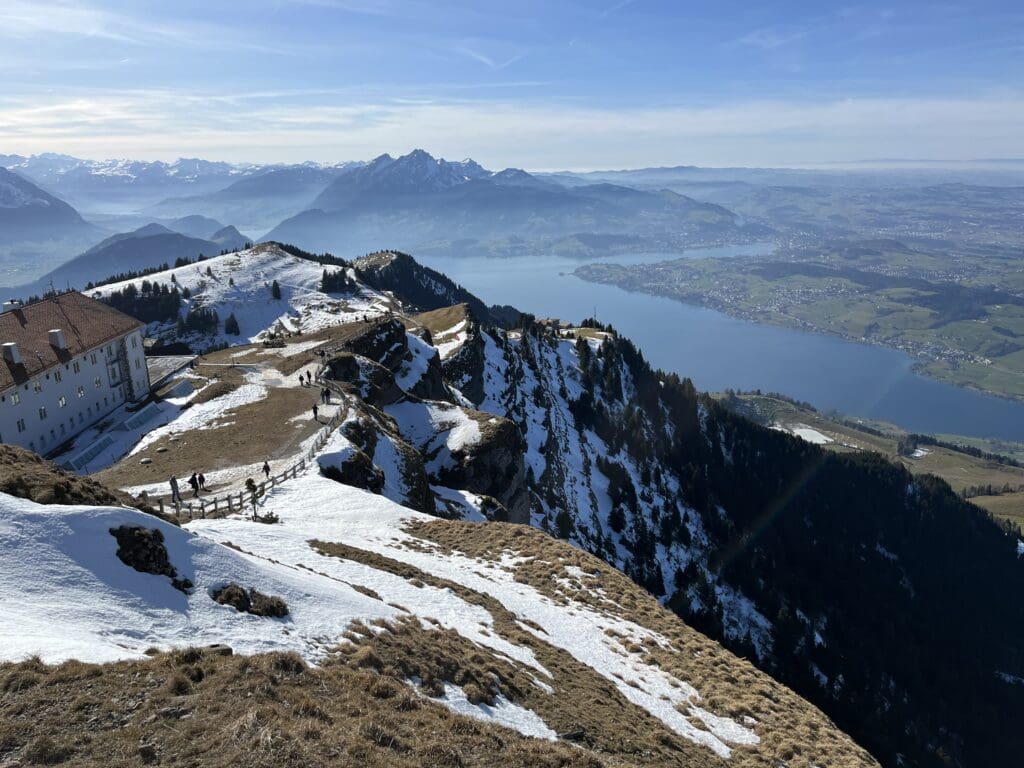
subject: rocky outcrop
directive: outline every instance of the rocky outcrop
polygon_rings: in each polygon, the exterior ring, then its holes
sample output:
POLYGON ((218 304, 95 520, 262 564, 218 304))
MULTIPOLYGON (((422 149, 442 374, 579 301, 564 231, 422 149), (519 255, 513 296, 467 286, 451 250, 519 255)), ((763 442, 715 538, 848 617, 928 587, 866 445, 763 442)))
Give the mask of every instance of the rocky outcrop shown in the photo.
MULTIPOLYGON (((507 419, 480 414, 484 419, 480 425, 481 438, 475 445, 463 452, 452 452, 457 465, 440 470, 438 480, 443 485, 467 490, 477 494, 493 497, 507 510, 507 522, 529 523, 530 495, 523 458, 526 446, 518 427, 507 419)), ((504 513, 498 509, 495 516, 500 519, 504 513)))
POLYGON ((109 530, 118 543, 117 557, 125 564, 140 572, 169 577, 173 586, 184 593, 193 587, 190 580, 178 577, 177 570, 170 562, 163 535, 159 529, 123 525, 109 530))

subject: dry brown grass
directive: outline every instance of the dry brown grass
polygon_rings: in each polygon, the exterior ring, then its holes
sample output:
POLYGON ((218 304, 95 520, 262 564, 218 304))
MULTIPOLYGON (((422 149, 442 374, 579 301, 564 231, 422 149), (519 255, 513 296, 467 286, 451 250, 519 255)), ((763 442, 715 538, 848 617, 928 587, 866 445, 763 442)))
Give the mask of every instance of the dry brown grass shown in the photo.
POLYGON ((94 479, 71 474, 27 450, 14 446, 0 445, 0 491, 19 498, 23 498, 44 504, 79 504, 101 506, 131 505, 151 514, 157 514, 146 506, 139 506, 137 502, 126 494, 112 490, 94 479))
POLYGON ((814 764, 841 767, 876 765, 872 757, 838 729, 821 711, 753 666, 749 661, 737 657, 684 623, 623 574, 594 557, 531 527, 499 523, 475 524, 439 520, 409 522, 408 527, 412 534, 440 546, 442 551, 459 552, 469 557, 498 562, 504 553, 527 554, 532 558, 514 566, 515 579, 566 605, 575 602, 653 630, 671 643, 668 649, 651 642, 641 646, 621 638, 622 652, 639 654, 641 659, 694 686, 700 693, 699 705, 713 713, 738 719, 753 716, 761 743, 755 750, 737 749, 731 762, 737 766, 762 764, 767 757, 794 765, 814 764), (585 576, 575 579, 566 569, 567 565, 581 569, 585 576))
POLYGON ((468 320, 469 316, 467 305, 463 303, 439 309, 414 315, 411 320, 430 331, 432 336, 436 336, 452 328, 464 320, 468 320))
POLYGON ((402 682, 342 663, 312 669, 294 654, 279 653, 250 657, 223 656, 210 652, 188 650, 136 661, 99 666, 70 662, 51 668, 34 661, 0 665, 0 765, 58 764, 103 768, 152 764, 201 768, 236 766, 310 768, 322 765, 367 768, 429 766, 521 766, 597 768, 603 764, 586 752, 564 745, 529 739, 510 731, 464 718, 413 693, 402 682))
MULTIPOLYGON (((140 455, 128 456, 95 476, 104 484, 114 488, 165 482, 170 476, 187 477, 194 471, 210 472, 215 470, 289 457, 298 452, 299 445, 323 426, 309 418, 290 422, 291 418, 308 414, 312 405, 318 401, 318 388, 270 388, 265 399, 235 408, 226 415, 222 426, 180 433, 175 440, 165 438, 155 442, 142 453, 153 462, 145 465, 139 463, 140 455)), ((210 490, 217 490, 217 485, 210 483, 210 490)), ((190 489, 182 488, 183 494, 190 489)))

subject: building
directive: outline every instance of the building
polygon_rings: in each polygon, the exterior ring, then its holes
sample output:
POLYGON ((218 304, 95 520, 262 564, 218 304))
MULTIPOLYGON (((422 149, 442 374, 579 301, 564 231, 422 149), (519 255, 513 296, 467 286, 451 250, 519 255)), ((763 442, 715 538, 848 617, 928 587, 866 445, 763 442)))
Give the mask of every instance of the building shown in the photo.
POLYGON ((142 323, 98 301, 73 291, 25 305, 12 301, 4 303, 0 319, 0 442, 18 445, 44 455, 52 453, 63 444, 123 404, 140 400, 149 395, 150 385, 143 345, 142 323))

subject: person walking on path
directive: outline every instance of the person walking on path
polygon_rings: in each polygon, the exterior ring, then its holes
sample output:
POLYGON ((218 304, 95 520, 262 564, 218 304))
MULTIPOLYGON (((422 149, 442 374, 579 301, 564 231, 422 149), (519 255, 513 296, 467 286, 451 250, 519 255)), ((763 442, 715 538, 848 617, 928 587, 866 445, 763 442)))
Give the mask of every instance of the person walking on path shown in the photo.
POLYGON ((305 378, 304 380, 304 375, 300 372, 299 376, 300 386, 301 386, 305 387, 306 385, 305 378))
POLYGON ((268 461, 265 461, 263 465, 262 469, 268 481, 271 473, 271 469, 268 461))
POLYGON ((193 491, 194 497, 199 497, 199 483, 197 475, 194 471, 188 481, 193 491))
POLYGON ((181 505, 182 501, 177 478, 172 476, 169 481, 169 483, 171 490, 171 500, 173 504, 181 505))
POLYGON ((204 474, 200 472, 197 477, 199 488, 203 491, 207 491, 206 483, 206 479, 204 474))
POLYGON ((315 404, 313 404, 312 409, 313 419, 318 422, 318 406, 315 404))

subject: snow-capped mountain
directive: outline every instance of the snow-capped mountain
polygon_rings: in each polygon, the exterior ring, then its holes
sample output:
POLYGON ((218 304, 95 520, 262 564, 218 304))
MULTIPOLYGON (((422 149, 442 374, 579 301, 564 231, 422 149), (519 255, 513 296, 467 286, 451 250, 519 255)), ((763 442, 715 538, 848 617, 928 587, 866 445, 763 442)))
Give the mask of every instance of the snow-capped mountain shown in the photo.
POLYGON ((307 163, 295 166, 273 167, 240 178, 224 188, 207 194, 173 197, 161 201, 147 210, 153 216, 177 216, 199 212, 233 222, 245 230, 266 231, 280 221, 310 207, 314 199, 340 174, 361 167, 363 163, 353 162, 330 165, 307 163))
POLYGON ((84 210, 92 212, 120 212, 136 211, 147 205, 176 194, 198 194, 219 189, 244 176, 250 175, 259 169, 254 166, 240 166, 191 158, 183 158, 170 163, 159 161, 141 161, 124 159, 88 160, 50 153, 7 161, 7 167, 84 210))

